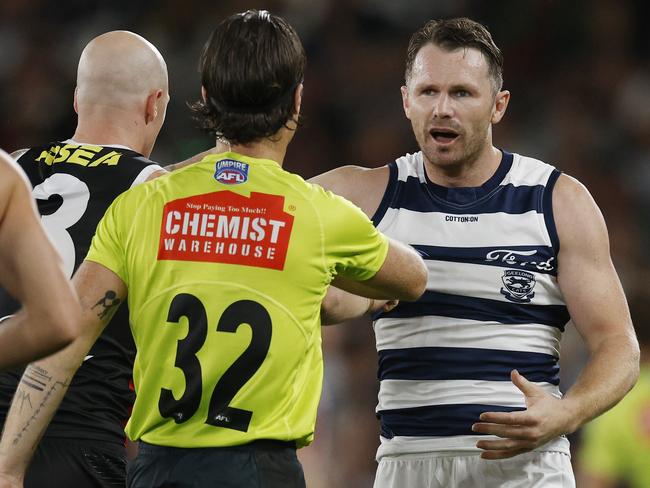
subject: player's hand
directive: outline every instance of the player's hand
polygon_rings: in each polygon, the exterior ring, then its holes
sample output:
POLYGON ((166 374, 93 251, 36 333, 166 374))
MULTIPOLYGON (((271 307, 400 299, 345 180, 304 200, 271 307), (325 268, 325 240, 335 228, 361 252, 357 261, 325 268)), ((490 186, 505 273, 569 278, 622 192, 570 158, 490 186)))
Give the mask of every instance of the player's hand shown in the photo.
POLYGON ((482 440, 477 442, 476 447, 484 450, 480 458, 487 459, 501 459, 513 457, 519 454, 531 451, 562 434, 570 432, 570 417, 567 413, 561 400, 551 395, 534 383, 530 382, 514 369, 511 373, 511 379, 514 385, 524 394, 527 409, 522 411, 508 412, 485 412, 480 415, 480 421, 472 426, 472 430, 479 433, 495 435, 501 438, 497 440, 482 440))
POLYGON ((371 299, 369 307, 367 313, 372 314, 380 311, 385 313, 390 311, 398 305, 399 300, 383 300, 371 299))

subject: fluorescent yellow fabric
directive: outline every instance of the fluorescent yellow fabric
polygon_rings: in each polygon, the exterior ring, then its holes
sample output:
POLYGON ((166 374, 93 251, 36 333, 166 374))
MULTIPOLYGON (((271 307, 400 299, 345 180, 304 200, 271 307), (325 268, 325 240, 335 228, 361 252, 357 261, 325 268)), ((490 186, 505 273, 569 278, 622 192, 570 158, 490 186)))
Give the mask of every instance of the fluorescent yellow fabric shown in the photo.
POLYGON ((638 383, 621 402, 602 416, 594 420, 585 427, 583 441, 579 456, 581 466, 591 474, 618 481, 624 481, 632 488, 650 488, 650 367, 642 368, 638 383))
POLYGON ((114 271, 127 284, 131 327, 138 351, 133 372, 137 398, 127 429, 128 437, 159 445, 193 447, 237 445, 259 439, 296 440, 299 447, 312 442, 317 407, 322 387, 322 361, 320 327, 320 303, 335 274, 362 280, 372 278, 384 262, 389 244, 361 211, 352 204, 284 170, 274 161, 249 158, 233 153, 211 155, 196 164, 130 190, 115 201, 99 225, 87 258, 114 271))

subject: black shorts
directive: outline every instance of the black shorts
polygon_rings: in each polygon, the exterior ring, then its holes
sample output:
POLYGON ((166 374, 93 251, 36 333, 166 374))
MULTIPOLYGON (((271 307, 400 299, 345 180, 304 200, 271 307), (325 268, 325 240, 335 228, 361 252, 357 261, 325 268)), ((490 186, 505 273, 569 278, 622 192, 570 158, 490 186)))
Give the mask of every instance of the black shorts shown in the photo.
POLYGON ((182 487, 187 488, 221 487, 228 488, 302 488, 306 487, 302 467, 297 458, 294 443, 261 440, 241 446, 214 448, 178 448, 152 445, 141 442, 138 455, 128 469, 128 488, 182 487))
POLYGON ((26 474, 24 488, 101 488, 126 487, 126 452, 123 445, 93 440, 82 440, 58 438, 44 438, 39 444, 26 474))

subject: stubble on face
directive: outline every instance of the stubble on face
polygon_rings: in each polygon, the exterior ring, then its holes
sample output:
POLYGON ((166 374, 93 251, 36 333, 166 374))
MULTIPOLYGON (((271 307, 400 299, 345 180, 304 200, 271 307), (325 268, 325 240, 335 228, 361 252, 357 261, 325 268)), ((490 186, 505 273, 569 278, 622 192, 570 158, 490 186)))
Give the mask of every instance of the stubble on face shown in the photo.
POLYGON ((477 161, 482 153, 491 146, 488 135, 491 131, 491 125, 489 122, 483 125, 477 124, 472 126, 458 129, 459 134, 457 144, 453 147, 440 146, 431 142, 431 134, 428 127, 425 126, 416 137, 417 142, 425 157, 431 164, 448 169, 465 167, 477 161))

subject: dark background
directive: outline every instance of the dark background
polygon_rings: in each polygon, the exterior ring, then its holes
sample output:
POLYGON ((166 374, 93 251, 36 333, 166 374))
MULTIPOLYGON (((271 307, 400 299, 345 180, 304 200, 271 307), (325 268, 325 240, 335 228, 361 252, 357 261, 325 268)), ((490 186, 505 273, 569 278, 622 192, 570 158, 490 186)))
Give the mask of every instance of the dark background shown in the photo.
MULTIPOLYGON (((380 166, 417 147, 402 111, 399 88, 403 81, 405 51, 411 33, 430 18, 468 16, 486 24, 505 55, 505 87, 513 94, 506 118, 494 130, 496 146, 544 160, 583 181, 599 203, 609 227, 613 258, 625 287, 637 327, 648 327, 650 300, 648 264, 650 229, 650 39, 647 31, 650 4, 642 1, 594 0, 590 1, 352 0, 209 2, 194 0, 140 1, 131 0, 89 1, 0 0, 0 147, 8 151, 72 136, 76 121, 72 103, 78 57, 85 44, 95 36, 112 29, 127 29, 141 34, 158 47, 169 65, 171 99, 166 122, 152 157, 162 164, 176 162, 214 144, 195 127, 186 104, 199 96, 198 54, 216 23, 227 15, 250 8, 265 8, 286 17, 299 32, 308 54, 303 107, 304 122, 288 151, 285 168, 306 178, 343 164, 380 166)), ((362 320, 324 331, 326 378, 315 444, 301 452, 310 487, 366 487, 372 484, 379 427, 373 413, 377 389, 374 339, 369 322, 362 320)), ((563 346, 563 387, 569 386, 585 360, 575 331, 569 330, 563 346)), ((574 438, 574 448, 579 449, 579 435, 574 438)))

